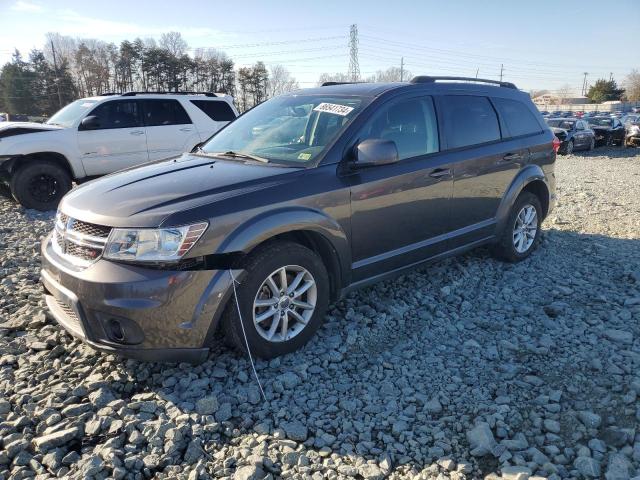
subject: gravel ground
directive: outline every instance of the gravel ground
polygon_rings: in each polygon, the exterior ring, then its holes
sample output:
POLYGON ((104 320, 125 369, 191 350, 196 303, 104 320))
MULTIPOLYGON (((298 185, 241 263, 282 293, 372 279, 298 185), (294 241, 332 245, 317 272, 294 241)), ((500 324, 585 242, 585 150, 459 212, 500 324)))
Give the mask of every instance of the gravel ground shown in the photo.
POLYGON ((591 153, 558 158, 557 167, 559 204, 546 223, 541 246, 531 258, 517 265, 496 262, 482 249, 363 290, 332 306, 321 331, 304 350, 269 362, 256 363, 268 400, 263 402, 246 358, 220 345, 202 366, 140 363, 100 354, 71 339, 46 314, 39 284, 39 241, 52 227, 52 215, 27 211, 1 198, 0 208, 0 478, 201 478, 418 478, 595 478, 622 479, 640 475, 640 432, 635 432, 639 417, 640 373, 640 149, 599 149, 591 153))

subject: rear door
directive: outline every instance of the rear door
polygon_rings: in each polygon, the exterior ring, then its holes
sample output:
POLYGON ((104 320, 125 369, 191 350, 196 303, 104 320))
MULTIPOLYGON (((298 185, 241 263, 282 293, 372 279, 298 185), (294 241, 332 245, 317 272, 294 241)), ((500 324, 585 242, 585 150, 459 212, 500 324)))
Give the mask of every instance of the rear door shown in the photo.
POLYGON ((451 205, 451 237, 449 247, 454 248, 487 238, 494 234, 497 210, 504 193, 521 167, 528 160, 528 152, 521 139, 515 138, 502 141, 501 125, 494 106, 488 97, 472 95, 447 95, 439 97, 439 109, 442 113, 446 143, 453 166, 453 195, 451 205))
POLYGON ((103 175, 148 161, 147 144, 146 137, 140 114, 140 106, 137 100, 128 99, 126 100, 113 100, 102 103, 93 109, 87 116, 95 116, 97 120, 97 127, 89 130, 80 125, 77 132, 78 147, 86 174, 90 176, 103 175))
POLYGON ((199 135, 187 113, 177 99, 141 99, 143 119, 146 130, 149 160, 160 160, 179 155, 192 149, 200 140, 199 135))

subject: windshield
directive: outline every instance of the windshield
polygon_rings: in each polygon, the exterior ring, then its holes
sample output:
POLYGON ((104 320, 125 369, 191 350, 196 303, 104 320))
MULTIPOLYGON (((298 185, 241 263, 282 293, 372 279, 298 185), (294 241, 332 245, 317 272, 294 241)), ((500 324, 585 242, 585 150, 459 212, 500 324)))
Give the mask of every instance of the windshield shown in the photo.
POLYGON ((592 118, 588 120, 591 125, 608 127, 612 126, 612 119, 608 118, 592 118))
POLYGON ((207 154, 232 152, 236 154, 257 156, 272 162, 303 166, 313 163, 353 119, 364 106, 364 98, 350 97, 303 95, 293 95, 274 98, 256 107, 234 121, 216 135, 201 148, 207 154))
POLYGON ((64 107, 53 115, 45 124, 56 125, 66 127, 71 127, 77 120, 85 115, 97 102, 94 100, 85 100, 81 99, 73 102, 64 107))
POLYGON ((557 119, 555 120, 547 120, 548 125, 551 127, 560 128, 570 130, 572 129, 575 123, 576 122, 573 122, 561 119, 557 119))

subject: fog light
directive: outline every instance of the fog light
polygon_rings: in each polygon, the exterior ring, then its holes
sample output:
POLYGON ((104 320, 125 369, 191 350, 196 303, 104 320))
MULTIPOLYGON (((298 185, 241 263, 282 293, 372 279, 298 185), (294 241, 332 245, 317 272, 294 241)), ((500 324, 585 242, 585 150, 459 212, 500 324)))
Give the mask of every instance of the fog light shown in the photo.
POLYGON ((119 321, 115 319, 109 319, 107 324, 108 328, 108 334, 111 338, 113 340, 120 342, 124 341, 125 337, 124 331, 119 321))

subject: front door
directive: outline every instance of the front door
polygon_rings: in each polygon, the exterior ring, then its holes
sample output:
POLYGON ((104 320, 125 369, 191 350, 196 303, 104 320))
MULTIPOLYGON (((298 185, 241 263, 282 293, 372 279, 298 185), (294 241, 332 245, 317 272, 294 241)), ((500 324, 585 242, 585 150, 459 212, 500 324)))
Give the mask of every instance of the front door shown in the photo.
POLYGON ((142 105, 143 115, 147 138, 147 144, 149 152, 149 161, 160 160, 179 155, 190 150, 200 141, 200 137, 190 118, 180 103, 174 99, 145 99, 140 101, 142 105))
POLYGON ((146 136, 139 112, 139 103, 135 100, 113 100, 101 104, 91 111, 87 116, 95 116, 97 121, 92 129, 86 130, 81 124, 77 132, 78 147, 87 176, 103 175, 148 161, 146 136))
POLYGON ((372 116, 355 138, 354 145, 368 138, 379 138, 395 141, 398 150, 400 161, 394 164, 359 169, 349 175, 351 191, 352 225, 352 249, 354 281, 362 280, 385 271, 390 271, 414 263, 444 251, 446 243, 444 236, 448 228, 449 203, 452 192, 451 168, 444 155, 440 154, 437 125, 432 98, 423 96, 392 100, 372 116))

